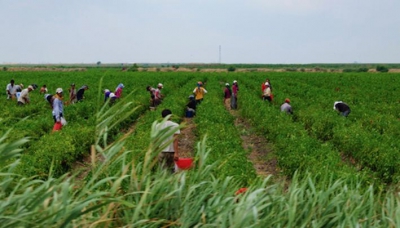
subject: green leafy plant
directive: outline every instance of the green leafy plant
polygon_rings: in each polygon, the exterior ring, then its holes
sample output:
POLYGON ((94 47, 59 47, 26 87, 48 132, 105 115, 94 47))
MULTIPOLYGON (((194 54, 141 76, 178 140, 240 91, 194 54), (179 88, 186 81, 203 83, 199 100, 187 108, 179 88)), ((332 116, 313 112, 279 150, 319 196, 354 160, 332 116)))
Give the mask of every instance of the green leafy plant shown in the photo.
POLYGON ((376 71, 384 73, 388 72, 389 70, 386 66, 380 65, 379 64, 376 68, 376 71))

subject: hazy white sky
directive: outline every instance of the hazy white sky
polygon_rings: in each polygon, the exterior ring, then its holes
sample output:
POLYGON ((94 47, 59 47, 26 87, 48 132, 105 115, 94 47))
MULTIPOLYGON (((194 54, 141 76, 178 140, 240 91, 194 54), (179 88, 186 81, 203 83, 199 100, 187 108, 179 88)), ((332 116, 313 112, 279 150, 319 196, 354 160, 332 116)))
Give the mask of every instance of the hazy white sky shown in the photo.
POLYGON ((0 0, 0 19, 1 23, 0 44, 0 63, 95 63, 99 60, 103 63, 219 63, 219 46, 221 46, 221 63, 351 63, 356 61, 360 63, 400 63, 400 0, 140 0, 15 0, 0 0))

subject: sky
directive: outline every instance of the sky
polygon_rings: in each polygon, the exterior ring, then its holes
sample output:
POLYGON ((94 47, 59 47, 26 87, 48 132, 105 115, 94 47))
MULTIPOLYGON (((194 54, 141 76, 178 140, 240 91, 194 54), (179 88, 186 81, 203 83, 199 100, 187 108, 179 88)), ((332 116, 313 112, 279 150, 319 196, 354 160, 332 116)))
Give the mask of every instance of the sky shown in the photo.
POLYGON ((0 0, 0 64, 17 63, 42 64, 51 63, 95 63, 99 61, 103 63, 220 63, 297 64, 320 63, 400 63, 400 0, 394 0, 111 0, 0 0))

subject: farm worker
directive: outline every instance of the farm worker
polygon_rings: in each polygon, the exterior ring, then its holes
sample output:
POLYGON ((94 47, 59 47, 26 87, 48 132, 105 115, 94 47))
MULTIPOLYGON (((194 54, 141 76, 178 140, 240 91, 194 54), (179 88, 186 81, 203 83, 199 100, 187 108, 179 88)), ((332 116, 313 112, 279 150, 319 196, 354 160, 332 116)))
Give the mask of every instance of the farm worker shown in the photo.
POLYGON ((186 106, 186 117, 188 117, 189 118, 194 116, 196 111, 196 101, 194 95, 190 95, 189 97, 189 101, 186 106))
POLYGON ((146 90, 149 91, 150 95, 150 108, 154 108, 156 106, 155 103, 155 91, 156 89, 150 86, 148 86, 147 85, 146 90))
POLYGON ((18 85, 15 85, 15 89, 16 91, 15 95, 18 101, 19 96, 20 97, 22 89, 24 88, 24 85, 22 84, 18 85))
POLYGON ((266 82, 263 82, 261 87, 263 88, 261 89, 262 93, 263 93, 266 87, 266 83, 270 84, 269 83, 268 81, 269 81, 268 77, 265 81, 266 82))
POLYGON ((114 93, 110 93, 109 96, 110 100, 110 104, 114 104, 117 98, 115 94, 114 93))
POLYGON ((124 86, 121 82, 116 88, 114 93, 115 93, 116 98, 120 98, 121 97, 124 86))
POLYGON ((22 90, 21 93, 18 98, 18 102, 17 104, 21 106, 26 104, 29 103, 30 103, 29 92, 32 92, 30 91, 34 90, 33 86, 29 85, 27 88, 22 90))
POLYGON ((282 104, 280 108, 281 112, 286 112, 288 114, 293 114, 292 108, 290 104, 290 100, 287 98, 286 98, 284 103, 282 104))
POLYGON ((165 146, 166 143, 170 143, 163 150, 159 155, 158 160, 159 158, 159 165, 163 168, 167 170, 173 172, 171 173, 175 172, 175 165, 174 161, 175 161, 179 159, 179 155, 178 140, 177 138, 180 133, 179 126, 178 124, 169 120, 171 116, 172 112, 168 109, 164 109, 161 114, 163 118, 168 118, 168 120, 161 122, 156 125, 156 129, 160 131, 164 129, 168 129, 166 134, 170 134, 173 133, 173 135, 172 135, 165 140, 163 144, 165 146))
POLYGON ((85 90, 89 89, 87 85, 83 85, 77 92, 76 94, 76 98, 79 103, 81 101, 85 98, 84 95, 85 90))
POLYGON ((15 99, 16 95, 16 88, 14 83, 16 82, 12 79, 8 85, 7 83, 6 89, 7 99, 15 99))
POLYGON ((269 79, 267 78, 263 84, 262 85, 262 93, 264 93, 265 88, 266 90, 266 85, 269 85, 269 87, 271 91, 271 96, 270 96, 272 101, 273 97, 272 92, 272 87, 269 79))
POLYGON ((155 97, 156 99, 161 101, 163 97, 163 94, 161 94, 161 90, 163 89, 163 85, 162 83, 158 83, 157 88, 156 90, 155 88, 155 97))
POLYGON ((104 101, 105 103, 110 96, 110 92, 111 94, 110 90, 106 89, 104 91, 104 101))
POLYGON ((155 107, 159 105, 160 104, 161 104, 163 96, 162 97, 161 91, 163 87, 164 86, 160 83, 158 84, 156 89, 154 89, 154 103, 155 107))
POLYGON ((347 117, 350 113, 351 111, 349 106, 345 103, 341 101, 338 101, 334 102, 334 104, 333 109, 339 112, 342 116, 347 117))
POLYGON ((193 94, 194 93, 197 104, 200 104, 204 97, 204 93, 205 94, 208 92, 204 89, 203 84, 200 80, 197 84, 197 87, 193 90, 193 94))
POLYGON ((69 91, 69 103, 71 103, 72 104, 77 102, 77 96, 76 98, 77 92, 75 86, 75 85, 73 82, 70 86, 69 91))
POLYGON ((61 123, 63 116, 63 101, 62 103, 63 96, 63 92, 62 88, 57 88, 56 90, 56 94, 54 95, 52 99, 53 99, 52 107, 53 107, 52 113, 53 117, 55 123, 53 127, 53 131, 57 131, 62 129, 62 123, 61 123))
POLYGON ((238 84, 236 80, 233 81, 232 90, 231 104, 231 108, 233 109, 237 109, 237 96, 239 89, 238 84))
POLYGON ((265 88, 263 92, 263 96, 262 96, 264 101, 267 100, 268 100, 270 103, 272 99, 271 98, 271 92, 270 87, 268 82, 265 83, 265 88))
POLYGON ((34 90, 38 88, 38 85, 36 84, 31 84, 31 86, 32 86, 34 90))
POLYGON ((224 95, 224 103, 226 107, 229 107, 230 105, 232 93, 232 91, 230 87, 229 83, 227 83, 225 84, 224 95))
POLYGON ((52 94, 45 94, 44 96, 45 100, 49 103, 51 108, 53 108, 53 99, 54 99, 52 94))
POLYGON ((43 85, 40 89, 39 93, 42 94, 44 94, 48 92, 48 90, 46 86, 47 85, 43 85))
POLYGON ((18 84, 20 85, 15 85, 15 88, 16 92, 21 92, 24 87, 24 85, 22 84, 18 84))

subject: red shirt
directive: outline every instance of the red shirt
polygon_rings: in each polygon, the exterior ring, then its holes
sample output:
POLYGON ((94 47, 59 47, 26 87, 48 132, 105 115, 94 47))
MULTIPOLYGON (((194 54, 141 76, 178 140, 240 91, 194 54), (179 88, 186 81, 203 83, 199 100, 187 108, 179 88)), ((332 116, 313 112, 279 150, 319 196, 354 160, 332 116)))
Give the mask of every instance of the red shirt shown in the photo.
POLYGON ((226 99, 231 98, 231 91, 227 88, 225 88, 224 93, 225 93, 224 98, 226 99))

